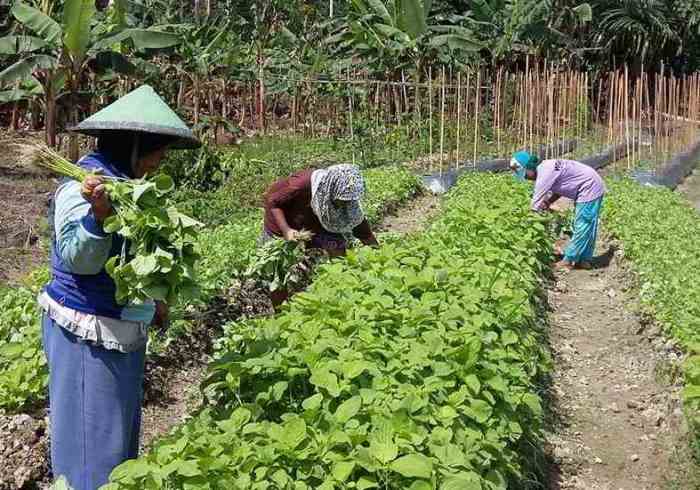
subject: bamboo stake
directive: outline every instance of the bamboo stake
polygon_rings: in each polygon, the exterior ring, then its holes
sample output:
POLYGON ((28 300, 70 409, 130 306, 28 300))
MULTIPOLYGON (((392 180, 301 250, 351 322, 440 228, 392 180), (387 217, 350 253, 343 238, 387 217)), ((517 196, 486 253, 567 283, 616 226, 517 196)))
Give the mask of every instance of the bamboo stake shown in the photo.
MULTIPOLYGON (((465 147, 466 145, 466 140, 468 129, 467 120, 469 113, 469 108, 471 77, 471 67, 467 73, 467 82, 465 98, 465 112, 464 110, 465 118, 465 147)), ((465 160, 468 158, 465 153, 465 160)))
POLYGON ((429 68, 429 89, 428 87, 429 93, 429 139, 430 171, 433 172, 433 101, 432 78, 432 65, 429 68))
POLYGON ((475 104, 475 121, 474 136, 473 159, 473 165, 476 169, 477 154, 480 120, 479 121, 480 112, 480 103, 481 81, 481 68, 479 65, 477 68, 476 95, 475 104))
POLYGON ((441 114, 440 137, 440 175, 442 175, 444 158, 444 141, 445 119, 446 94, 445 87, 445 68, 443 65, 442 70, 442 84, 441 95, 442 99, 441 104, 441 114))
POLYGON ((460 153, 461 121, 461 71, 458 71, 457 76, 457 124, 456 145, 455 168, 459 166, 460 153))

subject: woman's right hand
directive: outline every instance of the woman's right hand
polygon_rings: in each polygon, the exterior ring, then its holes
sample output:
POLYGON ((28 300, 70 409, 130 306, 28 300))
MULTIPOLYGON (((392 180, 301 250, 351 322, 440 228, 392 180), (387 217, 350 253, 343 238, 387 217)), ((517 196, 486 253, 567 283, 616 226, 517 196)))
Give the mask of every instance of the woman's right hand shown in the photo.
POLYGON ((299 231, 296 230, 292 228, 289 228, 283 232, 283 236, 286 241, 295 241, 298 239, 299 231))
POLYGON ((101 222, 112 214, 112 205, 105 187, 103 178, 99 176, 89 176, 83 181, 81 190, 82 196, 91 204, 93 214, 96 220, 101 222))

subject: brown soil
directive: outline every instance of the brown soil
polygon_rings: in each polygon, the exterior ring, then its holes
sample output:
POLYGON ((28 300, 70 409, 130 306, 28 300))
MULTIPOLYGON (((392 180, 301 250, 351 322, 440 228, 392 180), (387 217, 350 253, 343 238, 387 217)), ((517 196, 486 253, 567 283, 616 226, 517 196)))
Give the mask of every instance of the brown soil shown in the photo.
POLYGON ((383 221, 377 227, 378 231, 398 233, 399 234, 409 234, 424 228, 429 221, 439 213, 441 200, 440 197, 427 191, 415 197, 404 206, 399 209, 397 213, 393 213, 385 217, 383 221))
POLYGON ((0 469, 0 490, 39 488, 37 487, 48 486, 49 478, 48 438, 46 434, 47 424, 44 414, 33 416, 25 414, 10 416, 0 415, 0 469))
POLYGON ((689 490, 689 478, 680 479, 671 456, 682 444, 683 425, 677 386, 668 384, 678 380, 661 378, 660 372, 676 372, 682 356, 671 342, 667 342, 653 323, 640 319, 634 292, 625 287, 631 276, 623 269, 620 255, 604 240, 596 267, 589 271, 557 272, 555 283, 549 293, 549 301, 552 308, 550 341, 555 365, 551 389, 552 409, 552 426, 547 438, 547 449, 552 462, 549 481, 550 489, 613 490, 657 490, 669 488, 689 490))
POLYGON ((44 174, 16 168, 13 163, 14 156, 11 151, 3 148, 3 154, 0 154, 0 284, 16 284, 29 272, 45 263, 47 254, 47 227, 46 222, 49 200, 57 185, 56 179, 44 174))
POLYGON ((200 406, 202 401, 199 386, 206 376, 206 366, 211 360, 214 340, 221 335, 223 325, 242 317, 268 316, 274 313, 268 293, 249 282, 235 284, 223 295, 216 298, 208 305, 206 310, 196 312, 189 318, 196 327, 169 344, 164 351, 156 355, 149 355, 146 365, 142 427, 142 448, 146 448, 156 439, 166 434, 200 406))

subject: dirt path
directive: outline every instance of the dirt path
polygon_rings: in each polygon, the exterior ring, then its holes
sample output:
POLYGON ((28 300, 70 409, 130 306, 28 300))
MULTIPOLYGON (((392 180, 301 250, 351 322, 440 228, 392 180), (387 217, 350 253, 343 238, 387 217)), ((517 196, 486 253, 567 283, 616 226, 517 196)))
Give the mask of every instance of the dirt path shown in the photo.
POLYGON ((425 227, 428 222, 440 212, 440 197, 428 191, 424 191, 395 212, 385 218, 377 227, 377 231, 407 234, 417 231, 425 227))
POLYGON ((548 451, 553 463, 550 475, 550 489, 629 490, 691 489, 673 476, 676 472, 671 461, 682 430, 682 418, 677 389, 669 386, 662 373, 671 371, 680 358, 672 343, 665 341, 657 327, 641 321, 634 309, 634 293, 625 291, 629 276, 622 268, 622 261, 608 243, 604 241, 601 259, 593 271, 556 272, 556 283, 550 292, 550 305, 553 309, 550 338, 555 366, 551 391, 553 406, 552 432, 548 436, 548 451))

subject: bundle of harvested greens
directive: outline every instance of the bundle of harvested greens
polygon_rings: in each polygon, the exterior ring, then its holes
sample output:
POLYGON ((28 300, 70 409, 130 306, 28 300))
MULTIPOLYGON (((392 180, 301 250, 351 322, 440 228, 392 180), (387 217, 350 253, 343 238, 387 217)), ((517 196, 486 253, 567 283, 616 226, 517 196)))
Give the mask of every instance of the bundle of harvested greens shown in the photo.
MULTIPOLYGON (((125 245, 120 255, 109 259, 105 268, 116 284, 116 301, 121 304, 142 302, 148 299, 161 300, 172 304, 193 299, 199 292, 194 272, 194 266, 198 256, 195 245, 195 239, 202 224, 178 211, 170 202, 168 195, 174 188, 173 180, 164 173, 153 176, 130 180, 102 176, 115 212, 104 221, 104 230, 109 233, 116 233, 125 239, 125 245)), ((89 176, 94 174, 72 163, 44 144, 34 143, 17 144, 23 163, 40 166, 63 176, 82 182, 89 176)))

